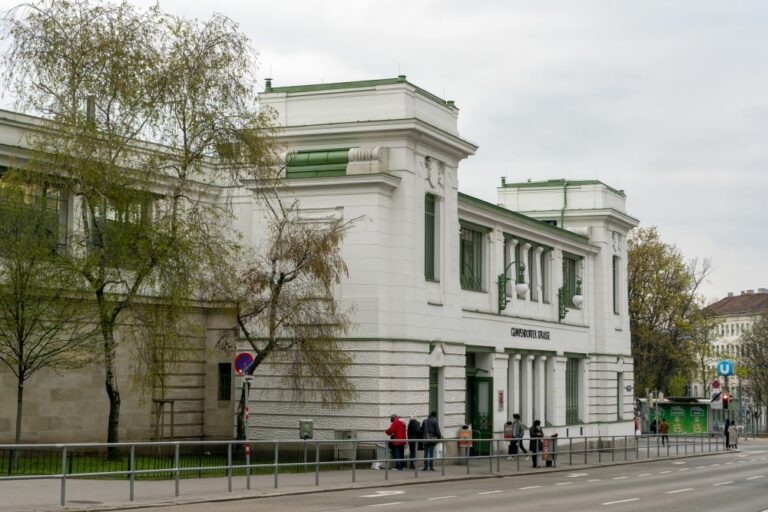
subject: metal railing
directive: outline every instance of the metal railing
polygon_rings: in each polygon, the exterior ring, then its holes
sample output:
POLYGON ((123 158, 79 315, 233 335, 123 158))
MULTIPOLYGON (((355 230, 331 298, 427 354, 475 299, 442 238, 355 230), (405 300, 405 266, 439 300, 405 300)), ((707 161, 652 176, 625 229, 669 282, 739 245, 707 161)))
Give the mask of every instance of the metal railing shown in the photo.
MULTIPOLYGON (((301 474, 305 485, 320 484, 321 474, 331 471, 348 471, 350 482, 356 482, 361 471, 380 470, 383 480, 388 480, 397 462, 393 459, 386 440, 333 440, 283 441, 279 440, 143 442, 113 443, 0 445, 0 481, 60 479, 60 505, 65 507, 67 500, 67 480, 72 479, 125 479, 128 483, 128 500, 135 501, 136 480, 161 479, 174 481, 175 496, 180 496, 181 479, 217 476, 226 478, 226 492, 232 493, 234 476, 245 477, 245 488, 250 490, 255 476, 263 486, 268 479, 274 488, 279 488, 281 479, 301 474)), ((439 468, 440 477, 459 474, 501 474, 521 471, 521 461, 541 462, 543 467, 574 466, 657 459, 667 457, 722 452, 725 448, 721 434, 567 437, 547 437, 533 441, 528 438, 519 440, 527 452, 511 453, 511 439, 445 439, 438 441, 433 466, 439 468)), ((418 478, 426 461, 423 451, 416 451, 413 458, 407 453, 402 463, 407 465, 413 463, 408 471, 418 478)))

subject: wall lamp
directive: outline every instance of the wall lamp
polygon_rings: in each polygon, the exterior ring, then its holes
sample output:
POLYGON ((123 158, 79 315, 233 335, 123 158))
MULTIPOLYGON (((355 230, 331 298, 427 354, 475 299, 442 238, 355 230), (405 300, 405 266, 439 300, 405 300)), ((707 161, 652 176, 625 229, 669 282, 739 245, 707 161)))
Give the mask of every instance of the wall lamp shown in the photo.
MULTIPOLYGON (((498 309, 499 313, 504 310, 510 301, 507 297, 506 288, 507 283, 512 280, 507 275, 510 268, 517 263, 513 261, 506 266, 503 273, 500 274, 497 279, 498 295, 498 309)), ((528 292, 529 288, 525 281, 525 265, 521 263, 517 267, 517 276, 515 288, 518 297, 523 296, 528 292)))
POLYGON ((575 293, 571 298, 566 297, 568 291, 565 286, 558 289, 558 302, 559 308, 558 321, 562 321, 566 317, 567 313, 571 306, 580 310, 584 300, 581 287, 582 283, 581 278, 576 278, 575 285, 575 293))

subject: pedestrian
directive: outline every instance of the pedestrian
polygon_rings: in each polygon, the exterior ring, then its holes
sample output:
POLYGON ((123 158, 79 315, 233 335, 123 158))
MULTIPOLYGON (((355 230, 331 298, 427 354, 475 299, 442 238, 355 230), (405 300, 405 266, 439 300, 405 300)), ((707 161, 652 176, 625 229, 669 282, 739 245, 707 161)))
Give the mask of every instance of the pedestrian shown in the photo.
POLYGON ((424 453, 424 464, 423 471, 434 471, 434 459, 435 445, 441 441, 438 440, 442 439, 442 435, 437 417, 436 411, 431 411, 428 417, 422 422, 421 429, 423 441, 424 453))
POLYGON ((415 417, 411 416, 407 426, 407 432, 409 452, 409 461, 410 459, 409 468, 411 469, 415 469, 416 460, 420 442, 422 438, 422 432, 420 422, 415 417))
POLYGON ((669 429, 669 425, 666 420, 664 418, 659 426, 659 433, 661 437, 662 446, 669 443, 668 433, 669 429))
POLYGON ((544 436, 540 420, 535 420, 529 431, 530 439, 529 448, 532 461, 532 468, 538 468, 537 454, 542 450, 542 439, 544 436))
POLYGON ((651 422, 650 427, 650 432, 652 435, 656 435, 657 433, 657 420, 655 419, 651 422))
POLYGON ((725 446, 727 450, 731 448, 730 439, 729 437, 730 433, 729 428, 731 424, 730 419, 726 419, 725 423, 724 428, 725 446))
POLYGON ((523 444, 523 438, 526 427, 521 420, 520 414, 516 413, 513 414, 512 431, 512 440, 509 446, 509 455, 508 459, 512 459, 511 455, 517 455, 521 449, 521 451, 526 454, 526 461, 528 457, 528 453, 523 444))
POLYGON ((389 444, 393 458, 395 462, 395 470, 400 471, 404 469, 404 448, 406 443, 407 435, 405 423, 396 415, 392 414, 390 418, 391 424, 389 428, 384 432, 390 436, 389 444))
POLYGON ((730 445, 731 449, 738 449, 738 431, 734 421, 729 427, 729 433, 730 445))

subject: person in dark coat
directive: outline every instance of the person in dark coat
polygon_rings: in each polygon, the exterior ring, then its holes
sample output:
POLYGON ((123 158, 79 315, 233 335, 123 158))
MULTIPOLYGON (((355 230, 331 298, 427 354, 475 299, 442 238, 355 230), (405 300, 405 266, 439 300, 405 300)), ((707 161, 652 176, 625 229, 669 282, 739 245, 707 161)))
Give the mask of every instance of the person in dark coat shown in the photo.
POLYGON ((404 422, 396 415, 394 414, 390 416, 391 424, 389 428, 384 432, 390 436, 389 446, 392 452, 392 457, 395 462, 395 469, 400 471, 405 469, 404 456, 404 449, 407 437, 406 426, 404 422))
POLYGON ((409 466, 410 469, 415 469, 416 458, 422 436, 422 432, 420 422, 413 417, 411 417, 407 426, 407 432, 409 451, 409 457, 410 461, 409 466))
POLYGON ((442 439, 442 435, 437 418, 436 411, 431 411, 429 417, 423 421, 421 430, 422 434, 424 450, 424 471, 434 471, 433 461, 434 457, 435 445, 442 439))
POLYGON ((529 431, 530 433, 530 440, 529 449, 532 460, 532 468, 538 468, 538 452, 542 451, 542 439, 544 436, 540 420, 535 420, 529 431))
POLYGON ((726 419, 724 427, 724 429, 725 445, 726 449, 730 449, 731 445, 730 440, 730 435, 729 428, 731 423, 730 419, 726 419))

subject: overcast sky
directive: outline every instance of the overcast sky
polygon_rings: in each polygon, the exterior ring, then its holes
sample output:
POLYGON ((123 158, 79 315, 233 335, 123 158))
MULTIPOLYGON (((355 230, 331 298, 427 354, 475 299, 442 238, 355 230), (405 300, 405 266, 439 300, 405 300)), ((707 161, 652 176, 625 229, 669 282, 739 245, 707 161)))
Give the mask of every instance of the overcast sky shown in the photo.
MULTIPOLYGON (((567 0, 491 1, 287 0, 283 1, 241 0, 160 0, 166 12, 205 19, 216 10, 236 20, 260 54, 260 80, 271 75, 275 86, 385 78, 405 74, 411 82, 457 103, 461 136, 480 146, 477 154, 460 164, 460 190, 494 203, 501 175, 515 181, 562 178, 599 180, 627 192, 629 213, 640 219, 643 226, 657 225, 664 240, 677 245, 687 257, 711 258, 715 270, 702 291, 711 299, 742 290, 768 286, 768 230, 764 225, 768 208, 768 1, 706 0, 567 0)), ((5 9, 19 2, 0 0, 5 9)), ((133 0, 136 5, 150 5, 151 1, 133 0)))

